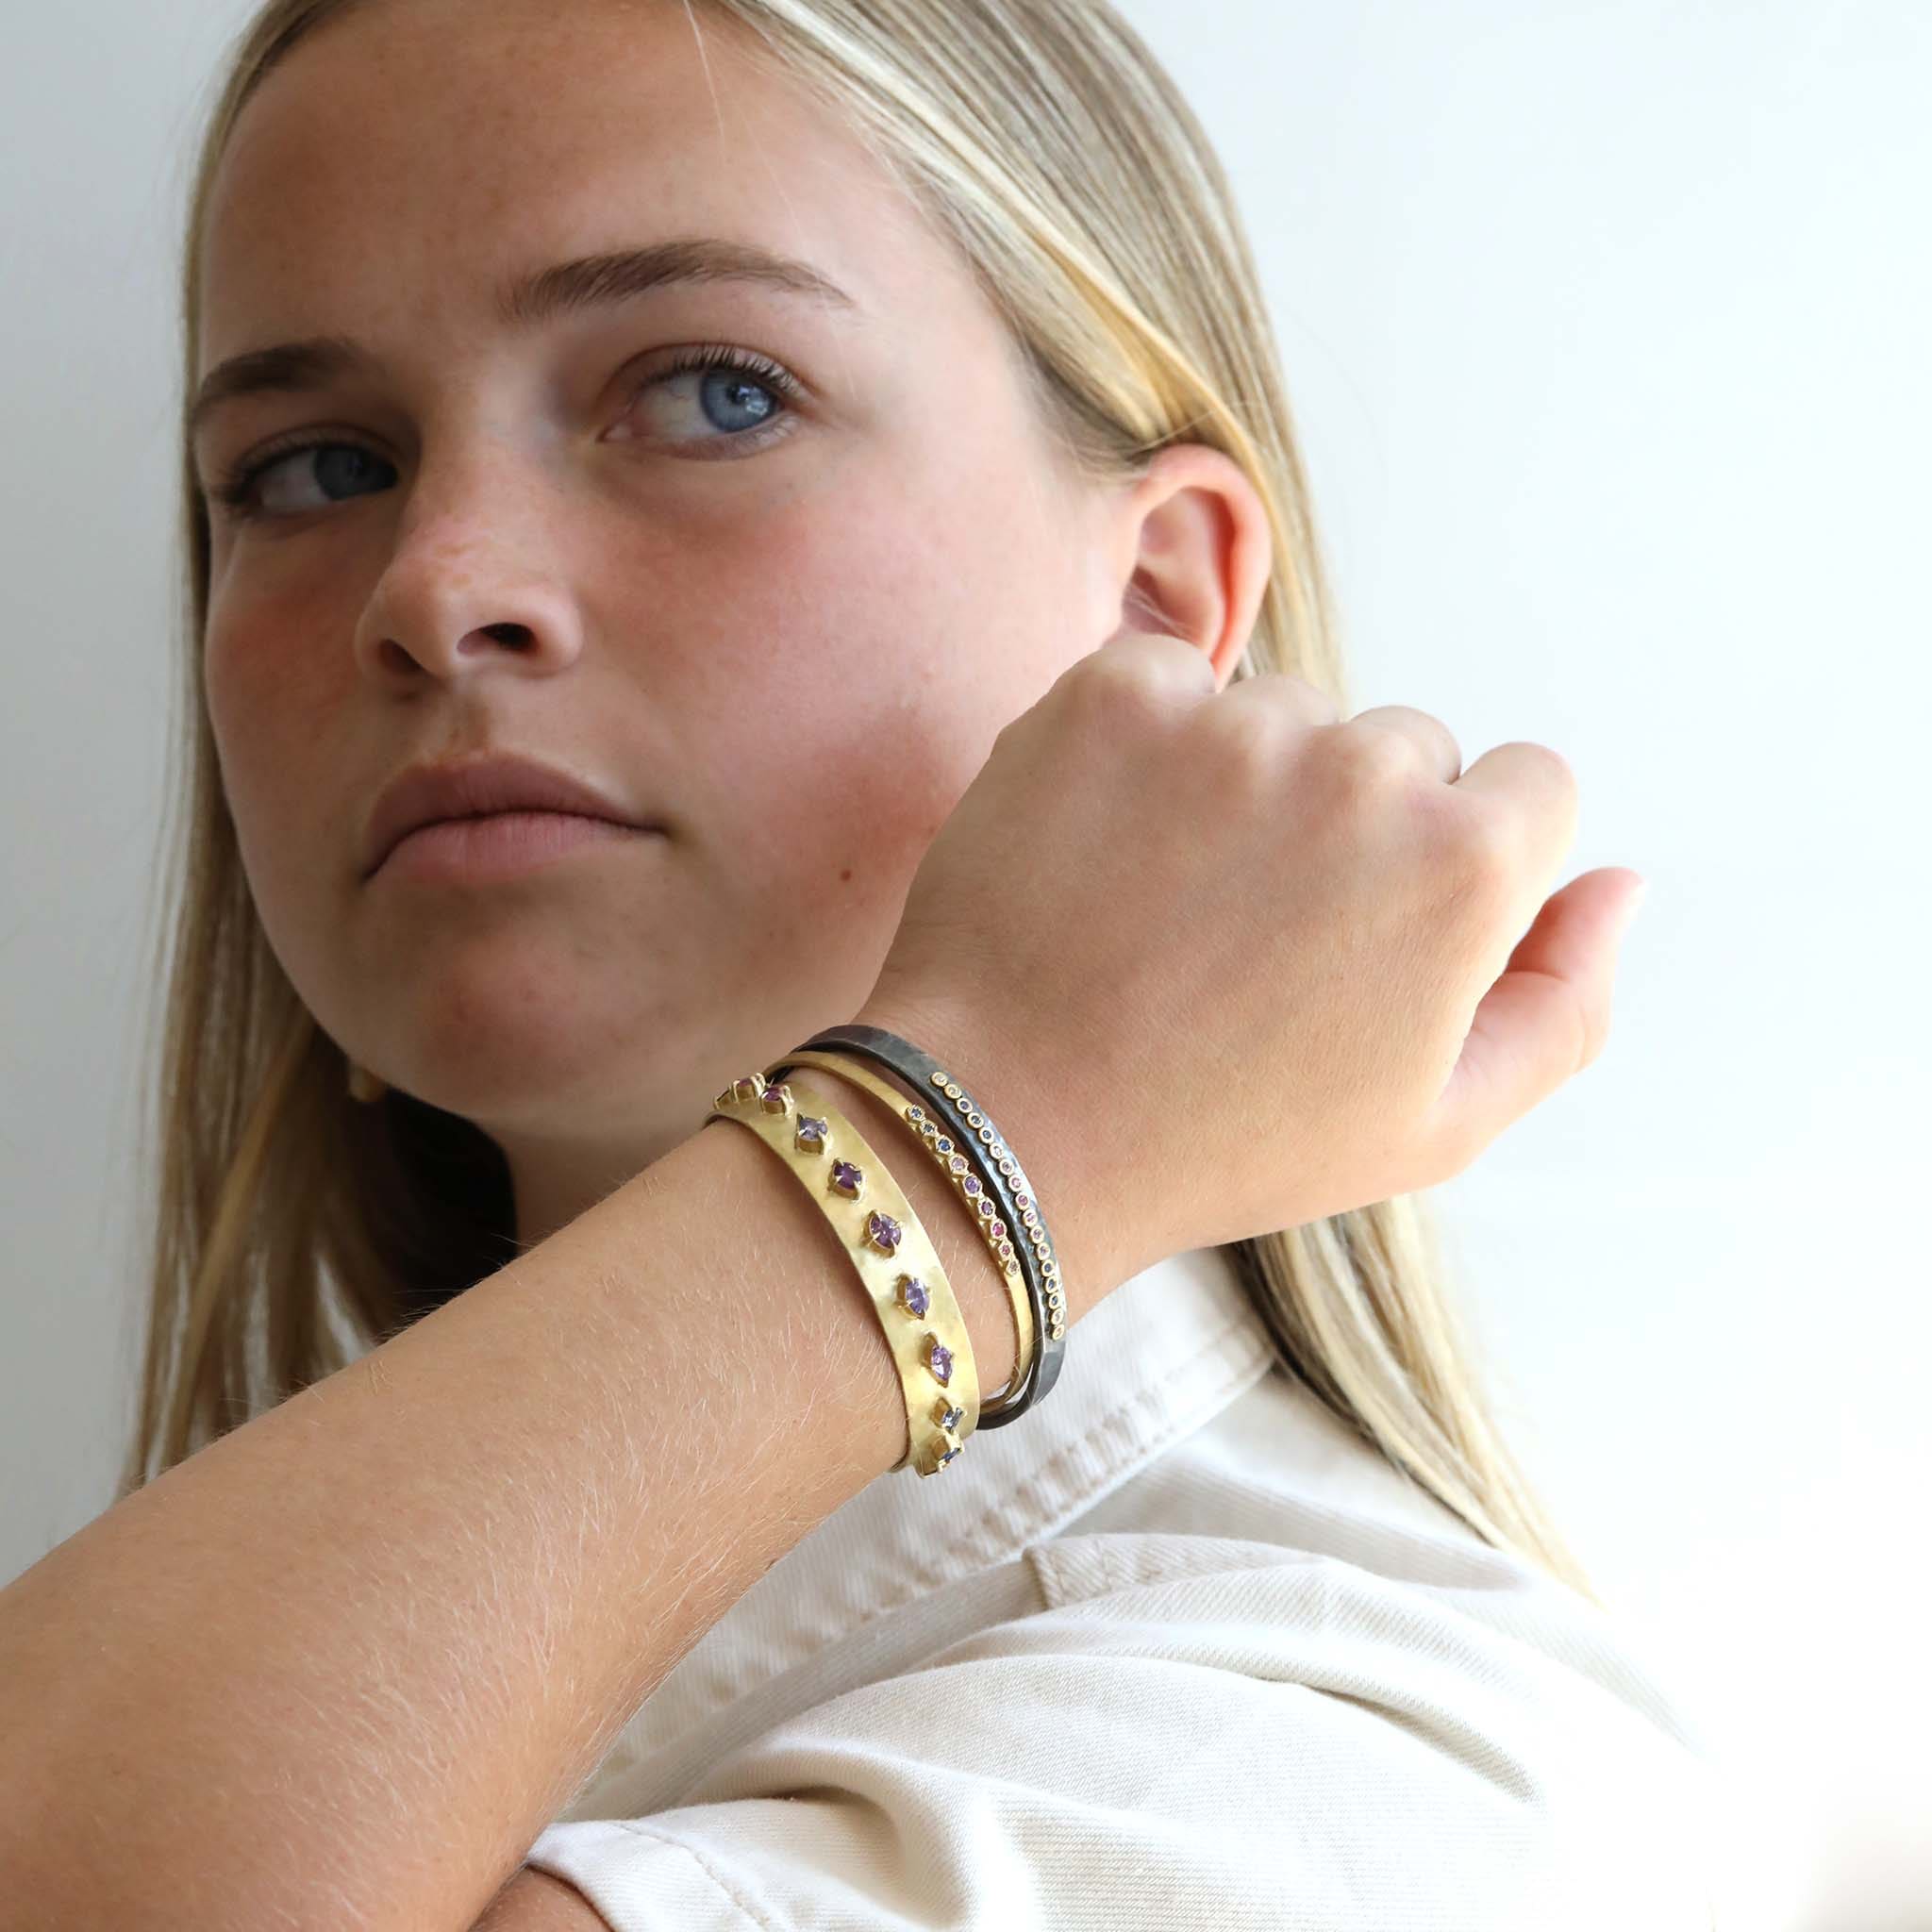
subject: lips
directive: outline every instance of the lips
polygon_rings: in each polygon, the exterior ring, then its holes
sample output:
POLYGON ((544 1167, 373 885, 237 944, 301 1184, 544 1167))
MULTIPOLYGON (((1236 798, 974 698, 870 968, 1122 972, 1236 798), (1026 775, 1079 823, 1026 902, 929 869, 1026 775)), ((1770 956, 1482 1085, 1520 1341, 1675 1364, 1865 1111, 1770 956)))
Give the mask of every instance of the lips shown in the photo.
POLYGON ((441 821, 519 810, 546 810, 572 813, 641 829, 649 823, 591 784, 561 769, 514 753, 489 752, 454 760, 408 767, 382 791, 372 813, 363 844, 364 879, 375 874, 403 839, 423 826, 441 821))

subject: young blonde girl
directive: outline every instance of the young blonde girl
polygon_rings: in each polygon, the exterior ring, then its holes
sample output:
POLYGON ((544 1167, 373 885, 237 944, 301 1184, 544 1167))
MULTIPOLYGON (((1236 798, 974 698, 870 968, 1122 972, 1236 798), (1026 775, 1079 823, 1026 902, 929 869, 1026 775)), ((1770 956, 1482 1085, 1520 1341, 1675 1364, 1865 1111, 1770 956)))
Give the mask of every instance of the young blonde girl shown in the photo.
MULTIPOLYGON (((1441 723, 1396 706, 1352 721, 1301 458, 1252 258, 1211 145, 1161 70, 1116 16, 1075 0, 274 0, 238 36, 197 169, 184 258, 184 778, 158 1069, 154 1291, 138 1422, 115 1507, 15 1585, 0 1636, 59 1675, 55 1593, 157 1576, 158 1647, 192 1621, 184 1539, 270 1536, 267 1496, 387 1498, 427 1574, 525 1588, 558 1704, 516 1732, 449 1722, 422 1774, 453 1818, 449 1870, 396 1839, 379 1873, 244 1877, 236 1832, 205 1896, 328 1915, 379 1895, 396 1924, 469 1925, 493 1849, 527 1843, 671 1668, 769 1567, 864 1488, 906 1433, 862 1307, 776 1329, 817 1460, 746 1455, 797 1492, 755 1522, 735 1479, 678 1461, 762 1421, 759 1360, 724 1353, 693 1281, 736 1227, 803 1268, 815 1224, 737 1132, 697 1133, 720 1084, 858 1013, 978 1074, 1062 1239, 1074 1330, 1116 1286, 1187 1254, 1226 1261, 1277 1362, 1389 1475, 1586 1612, 1597 1602, 1499 1436, 1417 1197, 1601 1048, 1624 873, 1591 874, 1541 903, 1574 810, 1566 768, 1543 747, 1503 746, 1469 767, 1441 723), (371 800, 398 769, 491 745, 541 753, 602 789, 601 842, 557 851, 469 832, 396 843, 371 800), (504 1469, 586 1499, 576 1532, 440 1569, 493 1478, 437 1443, 491 1424, 504 1469), (592 1557, 648 1468, 651 1554, 700 1548, 697 1578, 649 1601, 592 1557), (639 1319, 676 1378, 620 1391, 639 1319), (661 1627, 644 1662, 612 1646, 621 1607, 661 1627), (620 1473, 602 1490, 568 1458, 598 1429, 620 1473)), ((428 1602, 384 1592, 357 1532, 289 1580, 286 1614, 395 1671, 428 1602)), ((974 1283, 932 1177, 899 1176, 954 1263, 987 1397, 1026 1360, 990 1279, 974 1283)), ((505 1889, 490 1924, 600 1924, 549 1878, 505 1889)), ((488 1706, 523 1680, 481 1653, 462 1681, 488 1706)), ((887 1133, 858 1091, 821 1071, 814 1093, 887 1133)), ((75 1857, 58 1869, 75 1902, 118 1884, 75 1857)), ((129 1760, 153 1777, 164 1729, 129 1760)))
MULTIPOLYGON (((712 2, 695 17, 710 36, 736 21, 920 196, 1011 330, 1021 372, 1069 460, 1098 481, 1138 477, 1155 452, 1185 441, 1226 453, 1265 508, 1275 557, 1255 622, 1227 676, 1289 672, 1348 704, 1347 679, 1291 412, 1253 259, 1221 165, 1189 105, 1125 24, 1104 8, 875 0, 862 7, 712 2)), ((500 1153, 467 1121, 398 1099, 378 1135, 346 1092, 342 1056, 288 981, 260 926, 225 801, 202 680, 211 539, 199 477, 184 454, 183 782, 172 942, 155 975, 167 988, 155 1136, 159 1154, 153 1303, 137 1430, 119 1494, 344 1359, 325 1309, 332 1289, 358 1339, 382 1336, 463 1289, 515 1250, 500 1153)), ((1598 1600, 1496 1428, 1423 1199, 1407 1195, 1231 1243, 1250 1292, 1293 1372, 1382 1454, 1497 1545, 1517 1550, 1598 1600)), ((196 379, 202 326, 200 278, 214 181, 243 108, 266 75, 325 25, 366 9, 328 0, 265 6, 239 37, 208 128, 189 216, 183 294, 187 393, 196 379)))

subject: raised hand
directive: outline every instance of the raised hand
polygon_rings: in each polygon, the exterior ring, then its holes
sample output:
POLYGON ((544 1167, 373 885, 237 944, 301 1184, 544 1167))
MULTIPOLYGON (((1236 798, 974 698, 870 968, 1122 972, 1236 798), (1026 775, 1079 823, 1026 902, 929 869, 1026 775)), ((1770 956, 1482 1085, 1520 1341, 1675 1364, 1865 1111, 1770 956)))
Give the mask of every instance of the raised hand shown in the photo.
POLYGON ((1126 634, 1074 664, 1031 709, 1010 722, 924 858, 864 1018, 955 1059, 959 1076, 991 1110, 1035 1184, 1068 1266, 1072 1315, 1166 1255, 1299 1224, 1439 1183, 1465 1169, 1503 1130, 1593 1060, 1607 1036, 1617 943, 1642 882, 1621 867, 1592 872, 1549 892, 1576 824, 1575 779, 1558 753, 1530 741, 1498 745, 1463 772, 1454 736, 1426 712, 1389 706, 1342 721, 1328 697, 1297 677, 1268 674, 1216 690, 1207 656, 1184 640, 1126 634))

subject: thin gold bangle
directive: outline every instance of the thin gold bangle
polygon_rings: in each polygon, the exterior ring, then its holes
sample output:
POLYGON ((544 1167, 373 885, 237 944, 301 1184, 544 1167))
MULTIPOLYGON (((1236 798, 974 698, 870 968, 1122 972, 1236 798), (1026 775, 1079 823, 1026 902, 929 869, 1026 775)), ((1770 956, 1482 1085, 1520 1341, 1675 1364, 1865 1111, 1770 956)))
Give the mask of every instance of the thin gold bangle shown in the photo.
POLYGON ((1001 1258, 991 1224, 974 1208, 963 1186, 965 1175, 953 1170, 948 1161, 906 1116, 908 1108, 920 1105, 854 1058, 833 1051, 799 1050, 766 1070, 766 1078, 781 1079, 795 1066, 820 1067, 868 1090, 893 1110, 916 1142, 953 1187, 973 1224, 989 1249, 1013 1309, 1016 1340, 1015 1365, 1008 1382, 995 1402, 1014 1399, 1025 1379, 1034 1335, 1032 1309, 1018 1261, 1001 1258))
POLYGON ((718 1095, 705 1120, 729 1119, 755 1131, 780 1158, 829 1221, 875 1310, 903 1387, 908 1419, 908 1448, 891 1470, 913 1466, 922 1476, 932 1475, 954 1460, 977 1424, 980 1404, 978 1379, 968 1330, 940 1258, 916 1214, 883 1162, 853 1124, 830 1103, 814 1100, 810 1114, 801 1109, 791 1087, 758 1076, 743 1076, 718 1095))

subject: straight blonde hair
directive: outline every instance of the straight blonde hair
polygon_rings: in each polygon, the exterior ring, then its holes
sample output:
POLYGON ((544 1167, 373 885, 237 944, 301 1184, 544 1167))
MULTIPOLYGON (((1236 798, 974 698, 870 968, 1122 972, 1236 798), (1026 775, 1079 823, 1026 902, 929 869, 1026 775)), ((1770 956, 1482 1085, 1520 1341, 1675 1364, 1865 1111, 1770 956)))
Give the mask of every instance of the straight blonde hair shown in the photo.
MULTIPOLYGON (((1238 462, 1265 504, 1274 542, 1273 577, 1236 676, 1286 671, 1324 690, 1350 711, 1327 580, 1283 377, 1251 250, 1222 167, 1191 108, 1140 38, 1099 0, 684 0, 694 34, 702 12, 835 113, 949 237, 1010 329, 1045 425, 1078 474, 1104 484, 1137 477, 1158 449, 1183 441, 1211 444, 1238 462)), ((495 1143, 474 1124, 393 1090, 372 1108, 348 1098, 345 1055, 319 1027, 273 957, 248 890, 214 754, 202 675, 210 532, 190 450, 185 412, 199 360, 199 293, 210 185, 242 111, 260 82, 314 30, 375 0, 269 0, 235 37, 195 163, 182 261, 184 631, 174 828, 161 874, 173 931, 159 933, 142 1106, 153 1167, 152 1285, 138 1410, 116 1499, 382 1341, 517 1256, 508 1171, 495 1143)), ((1232 1244, 1231 1257, 1289 1372, 1399 1472, 1497 1548, 1512 1552, 1600 1605, 1503 1441, 1447 1290, 1439 1237, 1418 1197, 1403 1197, 1232 1244)))

